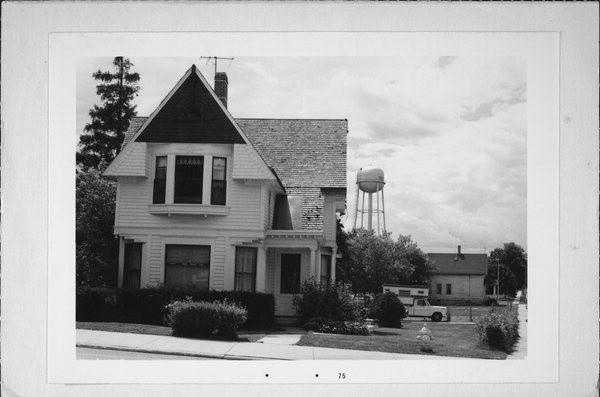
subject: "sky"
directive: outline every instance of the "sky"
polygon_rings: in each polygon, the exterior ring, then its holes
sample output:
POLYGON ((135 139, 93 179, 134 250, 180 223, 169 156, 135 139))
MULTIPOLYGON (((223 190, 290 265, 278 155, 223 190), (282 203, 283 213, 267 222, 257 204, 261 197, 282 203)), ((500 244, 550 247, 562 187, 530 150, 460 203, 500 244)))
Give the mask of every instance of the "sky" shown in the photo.
MULTIPOLYGON (((342 220, 347 231, 353 227, 357 169, 367 166, 379 167, 384 171, 386 184, 384 188, 386 227, 394 239, 401 235, 410 235, 425 252, 455 252, 458 244, 464 252, 484 253, 512 241, 526 248, 527 105, 526 64, 524 59, 512 57, 440 57, 236 57, 233 61, 219 60, 217 70, 226 72, 229 79, 228 109, 235 118, 331 118, 348 120, 347 211, 342 220)), ((141 78, 139 95, 134 102, 139 116, 148 116, 193 63, 211 84, 214 80, 214 64, 198 57, 187 58, 130 58, 141 78)), ((81 58, 77 66, 77 140, 89 118, 89 107, 100 102, 95 92, 96 82, 91 76, 94 71, 111 69, 111 58, 81 58)))

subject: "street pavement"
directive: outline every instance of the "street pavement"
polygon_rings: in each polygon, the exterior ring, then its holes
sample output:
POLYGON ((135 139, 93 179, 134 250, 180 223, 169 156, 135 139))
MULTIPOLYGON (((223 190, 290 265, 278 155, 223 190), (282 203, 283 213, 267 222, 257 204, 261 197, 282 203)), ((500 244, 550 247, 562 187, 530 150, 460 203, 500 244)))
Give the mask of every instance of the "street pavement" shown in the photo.
POLYGON ((82 348, 105 349, 125 351, 137 353, 166 354, 217 359, 258 360, 343 360, 347 359, 376 360, 449 360, 458 360, 462 358, 436 356, 403 354, 369 351, 337 349, 319 347, 288 345, 287 343, 296 342, 295 338, 299 339, 301 335, 275 335, 263 338, 258 342, 237 342, 191 339, 178 337, 121 333, 76 329, 78 351, 82 348))

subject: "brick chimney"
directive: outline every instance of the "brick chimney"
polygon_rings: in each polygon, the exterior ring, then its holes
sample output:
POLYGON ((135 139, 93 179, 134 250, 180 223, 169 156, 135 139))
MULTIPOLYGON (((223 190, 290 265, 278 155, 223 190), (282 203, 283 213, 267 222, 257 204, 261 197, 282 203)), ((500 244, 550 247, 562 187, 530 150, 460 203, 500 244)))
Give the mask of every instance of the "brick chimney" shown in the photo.
POLYGON ((228 78, 225 72, 216 72, 215 75, 214 89, 215 93, 220 100, 223 104, 226 109, 227 107, 228 85, 228 78))

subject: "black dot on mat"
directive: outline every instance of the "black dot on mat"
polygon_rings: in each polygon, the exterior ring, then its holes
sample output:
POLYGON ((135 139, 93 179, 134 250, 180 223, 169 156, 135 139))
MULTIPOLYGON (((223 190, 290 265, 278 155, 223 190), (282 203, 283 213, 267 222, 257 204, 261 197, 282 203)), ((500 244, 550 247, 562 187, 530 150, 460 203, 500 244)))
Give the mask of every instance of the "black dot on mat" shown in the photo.
POLYGON ((265 377, 269 377, 269 376, 268 372, 266 375, 265 373, 265 377))
POLYGON ((315 377, 319 377, 319 374, 315 374, 315 377))

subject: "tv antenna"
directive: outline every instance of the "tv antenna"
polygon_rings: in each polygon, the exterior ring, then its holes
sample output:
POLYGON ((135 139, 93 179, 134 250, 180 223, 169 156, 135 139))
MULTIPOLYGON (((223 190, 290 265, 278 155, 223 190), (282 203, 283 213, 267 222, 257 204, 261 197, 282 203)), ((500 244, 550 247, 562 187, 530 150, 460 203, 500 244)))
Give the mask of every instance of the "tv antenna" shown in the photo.
POLYGON ((202 60, 204 59, 208 60, 206 62, 207 65, 212 59, 214 61, 215 71, 215 75, 217 72, 217 68, 218 60, 230 60, 229 64, 229 66, 234 59, 233 57, 228 57, 208 56, 202 56, 198 59, 202 60))

